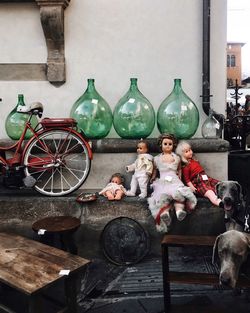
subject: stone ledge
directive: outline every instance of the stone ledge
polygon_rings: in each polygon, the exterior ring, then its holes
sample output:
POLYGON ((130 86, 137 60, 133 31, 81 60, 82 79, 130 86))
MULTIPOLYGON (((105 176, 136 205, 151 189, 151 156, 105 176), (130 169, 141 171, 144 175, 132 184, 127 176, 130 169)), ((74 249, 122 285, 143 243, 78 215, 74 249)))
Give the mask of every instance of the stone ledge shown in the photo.
MULTIPOLYGON (((92 140, 93 153, 102 153, 132 153, 136 151, 136 147, 138 140, 133 139, 111 138, 106 138, 98 140, 92 140)), ((228 141, 221 139, 211 139, 197 138, 193 138, 193 139, 186 140, 191 144, 193 149, 195 153, 208 152, 227 152, 229 149, 229 145, 228 141)), ((149 149, 150 153, 159 153, 160 150, 157 144, 157 138, 147 138, 149 145, 149 149)))
MULTIPOLYGON (((103 139, 95 140, 91 140, 92 144, 92 149, 94 153, 136 153, 136 147, 138 140, 134 139, 112 138, 105 138, 103 139)), ((229 142, 223 139, 211 139, 197 138, 193 138, 193 139, 186 140, 191 144, 193 149, 195 153, 212 152, 229 152, 229 142)), ((160 150, 157 144, 157 138, 146 138, 147 142, 148 140, 150 153, 159 153, 160 150)), ((0 139, 0 145, 5 147, 13 145, 15 141, 8 139, 0 139)))

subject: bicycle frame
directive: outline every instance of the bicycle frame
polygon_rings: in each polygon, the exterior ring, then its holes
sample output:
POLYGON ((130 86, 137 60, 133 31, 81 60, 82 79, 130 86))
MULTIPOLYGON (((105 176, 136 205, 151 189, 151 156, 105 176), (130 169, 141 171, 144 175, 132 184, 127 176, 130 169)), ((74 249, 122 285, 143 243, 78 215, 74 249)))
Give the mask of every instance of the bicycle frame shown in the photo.
POLYGON ((67 127, 63 127, 65 123, 61 122, 61 125, 59 120, 63 121, 64 119, 54 119, 55 123, 53 123, 53 119, 50 119, 51 123, 45 130, 40 121, 35 128, 32 127, 30 121, 32 114, 30 114, 29 120, 25 123, 25 127, 19 140, 15 144, 6 147, 0 146, 0 153, 4 153, 9 151, 13 151, 14 155, 8 159, 0 154, 0 163, 6 167, 19 166, 23 165, 23 159, 26 150, 30 143, 31 142, 36 139, 43 145, 43 143, 38 139, 39 135, 53 129, 68 131, 69 133, 73 133, 80 137, 86 146, 88 153, 89 158, 92 159, 92 151, 88 143, 83 137, 80 133, 73 129, 73 126, 67 127), (25 135, 29 129, 33 135, 25 145, 23 148, 23 146, 25 135))

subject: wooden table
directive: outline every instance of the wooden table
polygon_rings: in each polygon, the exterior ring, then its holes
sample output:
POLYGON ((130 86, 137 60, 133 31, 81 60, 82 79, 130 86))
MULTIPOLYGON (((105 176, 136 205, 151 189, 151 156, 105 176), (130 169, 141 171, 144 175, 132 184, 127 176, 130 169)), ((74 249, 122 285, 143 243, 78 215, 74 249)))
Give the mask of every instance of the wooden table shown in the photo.
POLYGON ((76 289, 76 284, 77 274, 83 272, 90 261, 80 257, 26 238, 14 234, 4 233, 0 233, 0 281, 5 284, 29 296, 29 313, 37 313, 44 312, 41 303, 41 291, 54 284, 59 280, 63 279, 65 286, 65 292, 67 304, 67 312, 77 312, 76 289), (63 275, 59 273, 63 270, 69 270, 69 275, 63 275))
MULTIPOLYGON (((219 275, 215 273, 208 273, 186 272, 176 272, 170 271, 169 266, 169 247, 213 247, 216 237, 217 236, 200 236, 174 235, 170 235, 166 235, 165 234, 161 243, 162 251, 162 261, 163 281, 164 303, 164 307, 166 313, 171 311, 171 303, 170 282, 181 284, 188 284, 211 285, 219 285, 219 275)), ((250 287, 250 280, 243 276, 239 276, 237 284, 238 287, 250 287)))
POLYGON ((70 216, 50 216, 39 220, 33 223, 32 228, 35 232, 39 233, 39 231, 45 231, 41 236, 41 242, 47 244, 60 248, 73 254, 77 254, 77 247, 75 243, 73 235, 76 230, 80 227, 81 223, 80 219, 70 216), (56 246, 56 235, 58 235, 60 239, 60 246, 56 246))

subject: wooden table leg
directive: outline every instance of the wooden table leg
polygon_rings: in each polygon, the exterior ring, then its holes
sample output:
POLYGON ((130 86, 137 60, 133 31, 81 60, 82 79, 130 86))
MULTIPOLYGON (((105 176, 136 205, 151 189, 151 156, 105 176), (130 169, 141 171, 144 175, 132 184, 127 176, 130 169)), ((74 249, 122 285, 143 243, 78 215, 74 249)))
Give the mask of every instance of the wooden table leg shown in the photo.
POLYGON ((75 274, 71 274, 64 280, 65 286, 65 292, 66 300, 66 304, 68 308, 67 312, 70 313, 76 313, 77 311, 77 275, 75 274))
POLYGON ((168 246, 164 244, 162 246, 162 263, 163 281, 163 285, 164 303, 165 313, 166 313, 170 312, 171 302, 170 288, 169 271, 169 261, 168 246))
POLYGON ((43 309, 43 305, 42 301, 41 296, 40 296, 37 294, 33 295, 31 295, 29 296, 28 307, 28 313, 40 313, 44 312, 43 309))
POLYGON ((76 245, 75 242, 74 237, 74 233, 72 232, 67 232, 69 233, 65 233, 61 234, 61 239, 63 250, 70 252, 72 254, 78 255, 77 254, 78 250, 76 245))

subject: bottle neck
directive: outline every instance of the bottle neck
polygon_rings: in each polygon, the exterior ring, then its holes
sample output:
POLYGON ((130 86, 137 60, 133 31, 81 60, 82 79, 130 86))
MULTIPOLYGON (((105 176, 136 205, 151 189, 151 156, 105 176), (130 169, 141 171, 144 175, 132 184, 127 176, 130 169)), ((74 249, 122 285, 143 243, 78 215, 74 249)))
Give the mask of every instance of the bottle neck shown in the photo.
POLYGON ((182 89, 181 83, 181 79, 174 79, 174 92, 177 93, 181 91, 182 89))
POLYGON ((93 79, 89 79, 87 80, 88 82, 87 91, 90 92, 96 91, 95 90, 95 83, 94 85, 95 80, 93 79))
POLYGON ((18 97, 17 107, 19 105, 25 106, 24 99, 24 98, 23 94, 19 94, 18 97))
POLYGON ((130 87, 130 91, 133 91, 138 90, 137 82, 137 78, 131 78, 130 81, 131 82, 130 87))

